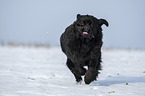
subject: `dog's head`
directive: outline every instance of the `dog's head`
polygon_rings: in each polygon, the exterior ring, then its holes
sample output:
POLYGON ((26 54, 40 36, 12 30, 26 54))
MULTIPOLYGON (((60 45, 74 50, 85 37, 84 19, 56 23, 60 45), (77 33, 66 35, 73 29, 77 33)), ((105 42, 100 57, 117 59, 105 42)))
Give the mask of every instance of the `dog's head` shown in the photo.
POLYGON ((95 38, 98 33, 102 30, 101 27, 104 23, 108 28, 109 23, 108 25, 108 22, 104 19, 98 19, 90 15, 82 15, 78 14, 77 17, 77 19, 75 23, 75 28, 78 33, 76 34, 81 35, 82 38, 90 39, 95 38))

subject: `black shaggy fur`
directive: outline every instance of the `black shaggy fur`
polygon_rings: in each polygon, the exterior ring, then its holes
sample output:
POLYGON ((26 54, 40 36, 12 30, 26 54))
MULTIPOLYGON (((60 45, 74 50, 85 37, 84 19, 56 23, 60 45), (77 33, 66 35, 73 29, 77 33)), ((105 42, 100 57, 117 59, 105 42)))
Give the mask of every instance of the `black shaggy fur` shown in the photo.
POLYGON ((73 24, 66 28, 65 32, 61 35, 60 41, 62 50, 66 55, 67 57, 67 61, 66 63, 71 72, 73 73, 77 82, 79 82, 83 79, 82 78, 81 76, 85 75, 84 80, 86 84, 89 84, 96 79, 99 73, 99 70, 101 70, 101 55, 102 37, 102 29, 101 27, 104 23, 108 28, 108 22, 104 19, 98 19, 93 16, 89 15, 82 15, 78 14, 77 17, 77 19, 73 24), (88 66, 88 70, 85 69, 84 66, 88 66))

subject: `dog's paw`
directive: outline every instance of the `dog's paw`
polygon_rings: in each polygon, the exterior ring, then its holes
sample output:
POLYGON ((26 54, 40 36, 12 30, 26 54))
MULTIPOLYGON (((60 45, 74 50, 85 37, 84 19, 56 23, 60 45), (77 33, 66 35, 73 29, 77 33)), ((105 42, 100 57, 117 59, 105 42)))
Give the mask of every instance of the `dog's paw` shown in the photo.
POLYGON ((74 74, 76 81, 77 82, 78 82, 82 81, 82 77, 80 76, 76 76, 78 75, 74 74))
POLYGON ((88 70, 86 73, 84 78, 85 84, 89 84, 93 81, 96 80, 97 75, 96 77, 96 71, 94 70, 88 70))
POLYGON ((82 84, 82 80, 80 80, 80 81, 75 84, 81 85, 82 84))

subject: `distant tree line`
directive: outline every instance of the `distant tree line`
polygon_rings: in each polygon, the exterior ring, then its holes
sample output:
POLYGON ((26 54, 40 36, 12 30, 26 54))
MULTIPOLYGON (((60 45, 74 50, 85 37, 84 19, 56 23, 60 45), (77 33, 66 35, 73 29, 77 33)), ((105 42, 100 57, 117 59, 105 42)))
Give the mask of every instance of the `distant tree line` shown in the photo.
POLYGON ((20 47, 18 46, 23 47, 36 47, 37 48, 42 47, 49 48, 51 46, 47 43, 24 43, 12 42, 8 42, 6 43, 2 41, 0 41, 0 46, 4 46, 15 47, 20 47))

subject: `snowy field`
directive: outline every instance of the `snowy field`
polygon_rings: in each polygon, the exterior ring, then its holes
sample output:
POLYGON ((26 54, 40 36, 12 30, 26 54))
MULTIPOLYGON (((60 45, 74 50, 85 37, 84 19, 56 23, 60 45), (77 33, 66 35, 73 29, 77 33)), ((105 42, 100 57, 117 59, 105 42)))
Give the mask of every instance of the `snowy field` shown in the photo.
POLYGON ((76 84, 75 80, 72 74, 66 66, 65 64, 66 60, 66 56, 62 53, 59 47, 43 48, 29 48, 15 47, 17 48, 9 47, 0 47, 0 96, 145 96, 145 51, 139 50, 130 50, 118 49, 106 50, 102 50, 103 60, 102 64, 103 68, 99 76, 98 81, 93 82, 89 85, 85 85, 83 81, 82 84, 76 84))

